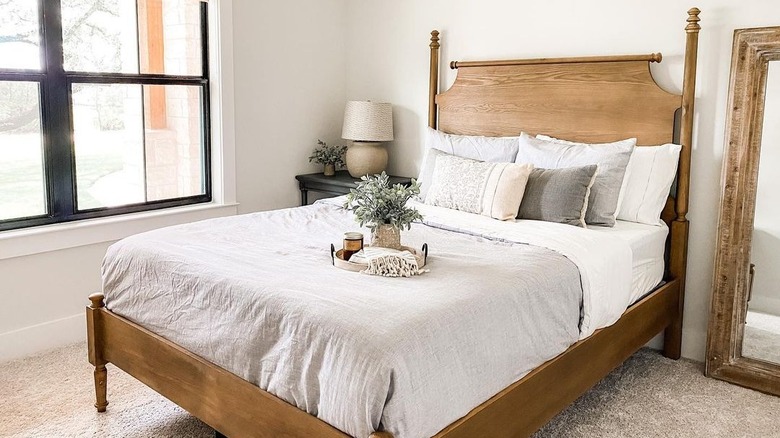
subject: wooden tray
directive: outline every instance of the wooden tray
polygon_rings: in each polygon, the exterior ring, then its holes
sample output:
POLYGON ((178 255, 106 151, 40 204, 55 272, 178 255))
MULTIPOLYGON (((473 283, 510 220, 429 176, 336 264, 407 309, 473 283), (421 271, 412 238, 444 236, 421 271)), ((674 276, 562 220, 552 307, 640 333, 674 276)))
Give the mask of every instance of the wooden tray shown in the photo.
MULTIPOLYGON (((347 271, 358 272, 365 270, 368 266, 367 264, 357 263, 346 260, 343 259, 343 249, 336 250, 334 245, 331 243, 331 254, 333 266, 347 271)), ((425 242, 420 250, 405 246, 400 247, 402 250, 406 250, 413 254, 417 258, 418 268, 422 269, 424 267, 427 261, 428 251, 428 246, 425 242)))

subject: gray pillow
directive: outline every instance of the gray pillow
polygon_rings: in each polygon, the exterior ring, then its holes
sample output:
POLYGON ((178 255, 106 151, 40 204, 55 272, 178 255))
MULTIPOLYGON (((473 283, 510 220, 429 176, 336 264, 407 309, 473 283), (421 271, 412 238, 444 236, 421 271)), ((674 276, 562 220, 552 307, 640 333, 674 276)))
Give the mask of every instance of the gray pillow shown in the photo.
POLYGON ((597 169, 597 165, 558 169, 534 169, 530 174, 519 211, 518 218, 553 222, 585 227, 585 215, 588 205, 588 197, 597 169))
POLYGON ((549 141, 531 137, 526 134, 522 134, 519 140, 519 150, 515 163, 531 163, 537 168, 553 169, 592 165, 598 165, 597 175, 591 191, 586 219, 587 225, 614 226, 620 191, 630 157, 636 143, 636 139, 629 139, 613 143, 589 144, 553 141, 549 141))

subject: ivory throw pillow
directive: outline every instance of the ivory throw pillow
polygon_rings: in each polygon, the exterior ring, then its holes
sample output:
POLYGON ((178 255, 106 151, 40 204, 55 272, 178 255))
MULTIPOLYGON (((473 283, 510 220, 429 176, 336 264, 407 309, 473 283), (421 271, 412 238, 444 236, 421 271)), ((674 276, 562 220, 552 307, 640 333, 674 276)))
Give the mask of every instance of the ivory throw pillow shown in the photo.
POLYGON ((528 179, 533 167, 529 164, 501 163, 489 163, 448 155, 443 155, 436 158, 430 189, 425 199, 426 204, 479 214, 502 220, 514 219, 520 206, 528 179))
POLYGON ((451 135, 428 127, 426 132, 425 153, 418 179, 421 186, 420 198, 425 199, 430 183, 436 159, 440 152, 465 158, 488 162, 495 162, 514 163, 518 148, 517 137, 491 137, 473 136, 451 135))
POLYGON ((595 179, 597 165, 589 165, 590 166, 558 169, 545 169, 535 168, 530 174, 518 215, 518 219, 529 219, 560 223, 586 228, 585 216, 591 187, 595 179))
POLYGON ((620 192, 629 159, 637 139, 630 139, 612 143, 596 144, 585 144, 581 143, 567 144, 561 142, 534 138, 526 134, 522 134, 519 140, 519 149, 516 162, 521 163, 532 163, 535 167, 551 169, 597 165, 596 177, 590 192, 585 220, 588 225, 596 225, 610 227, 614 226, 620 192))
POLYGON ((618 212, 617 218, 621 220, 653 225, 662 225, 661 214, 665 205, 677 172, 681 146, 676 144, 666 144, 659 146, 643 146, 635 148, 628 165, 623 201, 618 212))

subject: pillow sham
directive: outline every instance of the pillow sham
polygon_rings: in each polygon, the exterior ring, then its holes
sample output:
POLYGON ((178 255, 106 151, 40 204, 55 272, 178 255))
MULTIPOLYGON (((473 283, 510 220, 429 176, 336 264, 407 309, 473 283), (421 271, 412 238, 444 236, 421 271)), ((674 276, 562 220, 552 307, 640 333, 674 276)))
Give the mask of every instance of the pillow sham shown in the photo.
POLYGON ((535 138, 523 133, 519 139, 519 150, 515 162, 520 163, 530 163, 537 167, 551 169, 592 165, 598 165, 596 176, 590 192, 585 220, 588 225, 596 225, 610 227, 614 226, 619 196, 629 158, 636 143, 636 139, 630 139, 612 143, 596 144, 584 144, 580 143, 566 144, 562 142, 546 140, 535 138))
MULTIPOLYGON (((628 180, 629 168, 627 164, 626 172, 623 178, 623 183, 622 183, 618 197, 618 201, 615 213, 615 218, 616 218, 622 204, 627 182, 628 180)), ((579 143, 539 134, 536 138, 549 141, 570 145, 578 145, 580 146, 587 145, 587 143, 579 143)), ((629 142, 636 139, 629 139, 625 140, 622 140, 616 143, 625 142, 629 142)), ((610 143, 602 143, 600 144, 595 144, 593 145, 601 146, 610 143)), ((631 160, 629 157, 629 164, 631 160)), ((633 151, 632 154, 633 157, 633 151)))
POLYGON ((425 153, 418 179, 421 186, 420 198, 424 200, 430 185, 430 180, 433 170, 437 153, 433 152, 435 156, 431 157, 431 151, 440 151, 455 156, 488 162, 495 162, 514 163, 518 148, 517 137, 491 137, 473 136, 451 135, 428 127, 426 132, 425 153))
POLYGON ((518 219, 528 219, 567 224, 586 228, 585 217, 588 205, 588 199, 597 171, 598 165, 588 165, 590 166, 556 169, 546 169, 536 168, 530 173, 518 214, 518 219))
POLYGON ((425 199, 426 204, 479 214, 502 220, 514 219, 517 215, 529 176, 533 168, 531 164, 499 163, 489 163, 448 155, 443 155, 436 158, 430 188, 425 199))
POLYGON ((659 146, 646 146, 636 147, 628 164, 624 196, 618 212, 617 219, 652 225, 662 225, 661 214, 666 203, 672 185, 676 176, 681 146, 676 144, 666 144, 659 146))

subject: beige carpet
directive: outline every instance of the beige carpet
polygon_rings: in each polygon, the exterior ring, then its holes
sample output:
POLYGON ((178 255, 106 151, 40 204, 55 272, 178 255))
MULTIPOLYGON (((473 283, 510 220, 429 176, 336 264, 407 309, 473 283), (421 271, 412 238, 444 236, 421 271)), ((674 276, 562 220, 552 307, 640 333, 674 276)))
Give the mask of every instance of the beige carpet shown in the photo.
MULTIPOLYGON (((539 432, 534 438, 563 437, 780 437, 780 399, 704 377, 700 364, 687 361, 671 361, 650 350, 642 350, 539 432)), ((0 364, 0 437, 145 437, 164 438, 213 437, 213 432, 202 423, 130 377, 113 367, 109 369, 109 405, 107 414, 97 414, 93 407, 92 376, 84 345, 74 345, 28 359, 0 364)))

